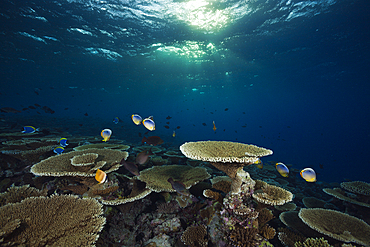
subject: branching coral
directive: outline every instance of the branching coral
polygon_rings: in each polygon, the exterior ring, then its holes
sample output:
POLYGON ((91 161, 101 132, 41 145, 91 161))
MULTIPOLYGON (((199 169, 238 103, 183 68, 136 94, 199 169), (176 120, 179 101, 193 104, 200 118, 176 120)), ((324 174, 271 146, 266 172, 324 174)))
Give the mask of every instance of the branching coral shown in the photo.
POLYGON ((303 243, 301 242, 296 242, 294 246, 295 247, 332 247, 328 242, 328 241, 323 238, 307 238, 303 243))

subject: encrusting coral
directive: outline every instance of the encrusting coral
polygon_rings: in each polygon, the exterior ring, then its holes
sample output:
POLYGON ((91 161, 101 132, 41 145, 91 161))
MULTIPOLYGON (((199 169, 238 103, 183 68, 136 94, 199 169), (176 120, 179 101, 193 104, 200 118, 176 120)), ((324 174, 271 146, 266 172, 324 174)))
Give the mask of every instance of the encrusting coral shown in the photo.
POLYGON ((115 150, 107 149, 88 149, 83 151, 74 151, 50 157, 36 164, 31 167, 31 172, 36 175, 43 176, 74 176, 91 177, 95 176, 96 171, 98 168, 102 170, 107 173, 117 170, 121 166, 120 161, 123 159, 127 159, 129 153, 115 150), (71 160, 77 155, 78 159, 89 157, 91 158, 92 154, 97 154, 98 156, 92 164, 90 165, 77 166, 72 164, 71 160), (87 156, 81 156, 85 154, 90 154, 87 156))
POLYGON ((27 246, 93 246, 99 236, 98 234, 102 229, 105 223, 105 218, 101 216, 103 212, 102 205, 93 199, 81 199, 76 196, 66 195, 53 195, 50 197, 33 197, 27 198, 19 203, 10 203, 4 206, 0 207, 0 232, 7 231, 7 235, 3 236, 3 241, 10 245, 22 246, 27 242, 27 246), (10 234, 11 228, 13 230, 10 234))
POLYGON ((362 220, 357 218, 338 211, 326 209, 304 209, 302 208, 298 215, 301 220, 311 228, 332 238, 345 242, 352 242, 366 246, 370 246, 370 226, 362 220))
POLYGON ((183 233, 181 237, 181 241, 186 245, 194 247, 201 247, 208 246, 207 231, 205 226, 203 225, 199 225, 201 226, 191 226, 187 228, 186 229, 183 233))
POLYGON ((210 177, 205 168, 199 167, 194 167, 182 165, 168 165, 166 166, 155 166, 144 170, 140 172, 138 179, 146 183, 146 187, 151 190, 157 192, 167 191, 168 192, 175 192, 170 182, 167 180, 172 177, 174 181, 178 181, 183 183, 187 189, 196 184, 210 177))

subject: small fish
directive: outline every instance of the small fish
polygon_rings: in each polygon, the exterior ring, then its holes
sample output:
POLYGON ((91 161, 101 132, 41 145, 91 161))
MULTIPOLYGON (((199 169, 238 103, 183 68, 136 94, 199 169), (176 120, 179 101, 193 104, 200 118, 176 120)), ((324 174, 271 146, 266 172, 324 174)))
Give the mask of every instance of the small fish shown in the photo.
POLYGON ((225 111, 228 111, 230 109, 226 108, 225 107, 225 111))
POLYGON ((95 178, 100 184, 106 182, 107 180, 107 174, 103 171, 99 169, 98 169, 96 173, 95 178))
POLYGON ((86 116, 88 116, 88 113, 83 114, 86 116))
POLYGON ((168 120, 172 118, 173 117, 169 116, 165 118, 168 120))
POLYGON ((118 117, 115 117, 113 121, 114 124, 118 124, 120 120, 118 117))
POLYGON ((44 113, 49 113, 52 114, 56 112, 50 108, 46 106, 43 106, 42 109, 46 112, 44 113))
POLYGON ((122 159, 120 163, 121 164, 130 172, 134 175, 139 176, 139 173, 138 166, 132 162, 126 162, 125 159, 122 159))
POLYGON ((301 176, 305 181, 310 182, 316 182, 316 175, 315 171, 311 168, 307 168, 303 169, 300 173, 301 176))
POLYGON ((167 129, 171 128, 167 125, 163 126, 167 129))
POLYGON ((320 169, 324 169, 324 165, 323 164, 319 164, 320 169))
POLYGON ((147 118, 142 121, 143 124, 148 130, 153 131, 155 130, 155 122, 153 121, 153 117, 151 116, 147 118))
POLYGON ((0 108, 0 111, 6 113, 21 113, 21 111, 15 109, 10 107, 2 107, 4 108, 0 108))
POLYGON ((284 177, 288 177, 289 173, 289 171, 288 167, 284 164, 280 162, 278 163, 276 163, 276 169, 280 174, 280 175, 284 177))
POLYGON ((54 154, 55 153, 59 155, 59 154, 63 153, 64 149, 63 147, 59 146, 60 147, 56 147, 54 150, 54 154))
POLYGON ((190 195, 189 191, 188 191, 183 183, 179 181, 174 181, 172 177, 171 177, 167 180, 170 184, 171 183, 173 189, 178 193, 182 195, 188 196, 190 195))
POLYGON ((40 130, 38 128, 36 129, 35 127, 31 126, 24 126, 23 128, 25 129, 21 132, 24 133, 33 133, 40 130))
POLYGON ((176 129, 180 129, 182 127, 178 126, 177 125, 176 129))
POLYGON ((255 164, 257 168, 262 169, 263 169, 263 162, 259 159, 255 162, 253 163, 255 164))
POLYGON ((142 121, 141 115, 140 117, 138 114, 133 114, 131 117, 133 122, 137 125, 140 125, 142 121))
POLYGON ((112 134, 112 131, 109 129, 105 129, 101 131, 101 135, 103 139, 102 141, 107 142, 110 138, 112 134))
POLYGON ((149 156, 153 154, 151 150, 151 147, 149 150, 145 150, 141 152, 138 154, 137 155, 135 160, 135 164, 143 165, 144 164, 149 160, 149 156))
POLYGON ((63 147, 65 147, 69 145, 68 142, 67 138, 61 138, 59 141, 60 145, 63 147))
POLYGON ((30 109, 35 109, 37 108, 33 106, 29 106, 30 109))
POLYGON ((145 135, 142 139, 141 143, 144 144, 146 144, 154 146, 159 145, 165 142, 158 136, 155 136, 145 137, 145 135))
POLYGON ((176 137, 176 133, 174 129, 173 132, 172 137, 176 137))
POLYGON ((202 123, 203 126, 206 126, 206 123, 202 123))
POLYGON ((36 103, 34 104, 36 107, 40 107, 42 106, 36 103))
POLYGON ((216 131, 217 127, 216 129, 215 122, 213 120, 213 130, 216 131))

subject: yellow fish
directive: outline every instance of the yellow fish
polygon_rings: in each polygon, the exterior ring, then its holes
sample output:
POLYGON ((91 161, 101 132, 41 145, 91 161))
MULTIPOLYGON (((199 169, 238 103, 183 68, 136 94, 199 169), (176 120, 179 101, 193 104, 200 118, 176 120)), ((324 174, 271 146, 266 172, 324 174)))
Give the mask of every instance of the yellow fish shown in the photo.
POLYGON ((133 114, 131 117, 133 122, 137 125, 140 125, 142 121, 141 115, 140 117, 138 114, 133 114))
POLYGON ((303 169, 300 173, 301 176, 305 181, 310 182, 316 182, 316 175, 315 171, 311 168, 307 168, 303 169))
POLYGON ((109 129, 104 129, 103 131, 102 129, 101 135, 103 139, 104 140, 101 140, 105 142, 109 140, 112 134, 112 131, 109 129))
POLYGON ((215 122, 213 120, 213 130, 216 131, 217 127, 216 129, 215 122))
POLYGON ((262 169, 263 167, 263 162, 259 159, 255 162, 253 163, 255 164, 257 168, 262 169))
POLYGON ((95 178, 99 183, 104 183, 107 179, 107 174, 103 171, 99 169, 98 169, 96 173, 95 178))
POLYGON ((143 124, 148 130, 153 131, 155 130, 155 122, 153 121, 153 117, 151 116, 147 118, 142 121, 143 124))
POLYGON ((280 174, 280 175, 284 177, 288 177, 289 173, 289 171, 288 167, 284 164, 280 162, 278 163, 276 163, 276 169, 280 174))
POLYGON ((172 136, 175 137, 176 135, 176 133, 174 129, 172 136))

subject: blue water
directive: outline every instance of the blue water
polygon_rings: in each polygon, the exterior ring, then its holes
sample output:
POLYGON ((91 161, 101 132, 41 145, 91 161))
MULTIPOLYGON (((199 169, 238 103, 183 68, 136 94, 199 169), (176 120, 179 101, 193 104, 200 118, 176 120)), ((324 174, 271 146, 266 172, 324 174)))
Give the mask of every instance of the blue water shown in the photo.
POLYGON ((142 139, 137 134, 146 132, 143 126, 134 126, 129 117, 135 112, 145 117, 152 115, 157 125, 156 131, 150 134, 159 136, 177 146, 187 141, 208 140, 226 140, 254 144, 274 150, 274 155, 263 160, 275 160, 294 165, 297 169, 311 167, 318 171, 318 181, 338 182, 348 179, 370 182, 369 142, 370 76, 370 17, 367 12, 370 2, 365 0, 352 1, 334 0, 310 1, 208 1, 107 1, 59 0, 11 1, 5 0, 0 3, 0 56, 1 96, 0 107, 10 107, 20 110, 36 103, 54 110, 53 114, 38 110, 26 110, 19 113, 1 113, 1 117, 9 121, 15 117, 20 125, 38 124, 39 129, 62 125, 70 133, 85 135, 99 135, 102 128, 113 128, 113 137, 138 142, 142 139), (117 126, 111 122, 116 115, 122 120, 117 126), (218 129, 213 131, 212 120, 218 129), (176 138, 171 136, 176 129, 176 138), (84 124, 80 128, 76 122, 84 124))

